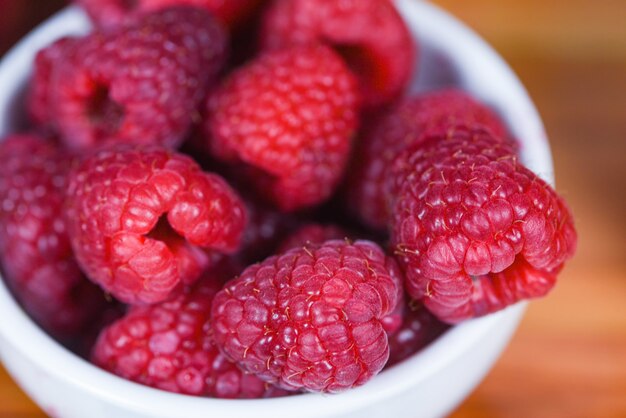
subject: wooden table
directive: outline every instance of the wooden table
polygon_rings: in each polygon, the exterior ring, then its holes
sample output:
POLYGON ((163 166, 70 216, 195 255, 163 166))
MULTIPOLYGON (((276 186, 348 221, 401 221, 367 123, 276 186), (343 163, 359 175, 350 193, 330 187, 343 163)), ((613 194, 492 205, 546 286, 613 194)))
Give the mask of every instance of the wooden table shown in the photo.
MULTIPOLYGON (((481 417, 568 417, 626 417, 626 221, 626 47, 626 5, 623 0, 575 0, 563 1, 525 0, 439 0, 435 2, 447 8, 477 30, 509 61, 529 90, 543 116, 553 146, 558 190, 566 196, 575 213, 580 242, 576 258, 567 265, 555 290, 544 300, 533 302, 516 335, 500 360, 485 380, 452 416, 456 418, 481 417)), ((40 417, 44 415, 14 384, 4 372, 0 371, 0 417, 40 417)))

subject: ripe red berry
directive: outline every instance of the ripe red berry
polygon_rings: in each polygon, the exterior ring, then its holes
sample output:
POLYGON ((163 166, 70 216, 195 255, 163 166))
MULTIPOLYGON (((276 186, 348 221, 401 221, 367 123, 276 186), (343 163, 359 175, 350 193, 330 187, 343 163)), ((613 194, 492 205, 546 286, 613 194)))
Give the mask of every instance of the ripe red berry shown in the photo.
POLYGON ((193 288, 167 301, 147 307, 134 307, 123 317, 102 331, 92 352, 92 361, 97 365, 121 377, 146 385, 172 392, 190 395, 224 398, 261 398, 278 391, 254 376, 244 373, 222 355, 214 343, 209 324, 212 299, 219 289, 221 280, 214 277, 205 277, 193 288))
POLYGON ((255 10, 262 0, 74 0, 78 4, 82 6, 96 24, 101 27, 113 27, 138 18, 144 14, 176 6, 191 6, 206 10, 216 17, 223 24, 231 28, 236 26, 246 19, 255 10))
POLYGON ((56 41, 38 52, 35 59, 33 75, 28 86, 27 109, 31 121, 38 125, 46 126, 51 124, 54 119, 54 112, 56 105, 53 98, 50 98, 52 87, 56 82, 55 75, 55 68, 60 62, 74 60, 73 55, 80 41, 78 38, 69 37, 65 37, 56 41))
MULTIPOLYGON (((342 227, 335 225, 326 225, 311 223, 300 227, 285 239, 278 248, 277 253, 283 253, 293 248, 305 248, 314 245, 318 245, 330 240, 343 240, 347 242, 354 236, 354 233, 350 233, 342 227)), ((398 291, 397 300, 399 301, 395 310, 381 319, 382 326, 388 335, 394 334, 401 326, 404 315, 404 299, 403 278, 398 270, 391 276, 396 282, 398 291)))
POLYGON ((55 336, 64 339, 83 329, 105 304, 104 296, 100 290, 85 278, 79 269, 73 256, 62 213, 67 173, 71 164, 71 157, 61 153, 50 143, 35 135, 27 134, 6 137, 0 145, 0 259, 5 280, 25 309, 41 326, 55 336))
POLYGON ((450 89, 425 94, 407 99, 394 106, 388 113, 379 117, 362 129, 363 134, 356 143, 355 152, 349 172, 347 192, 345 200, 351 210, 367 225, 373 228, 384 230, 388 226, 390 217, 389 206, 391 198, 386 181, 388 170, 404 149, 418 141, 424 131, 435 129, 445 129, 446 125, 463 124, 469 126, 480 124, 490 129, 494 135, 500 138, 508 138, 507 129, 493 111, 464 92, 459 90, 450 89))
POLYGON ((396 308, 398 291, 397 266, 376 244, 366 241, 357 241, 351 244, 338 240, 291 250, 251 266, 216 295, 212 310, 212 325, 216 342, 224 354, 245 370, 285 389, 302 389, 318 392, 337 392, 363 384, 379 372, 388 360, 388 342, 381 320, 396 308))
POLYGON ((326 43, 340 53, 357 76, 365 105, 376 106, 390 102, 399 96, 412 77, 416 53, 416 47, 407 27, 390 0, 276 0, 265 16, 261 37, 263 45, 266 49, 274 50, 295 44, 326 43))
POLYGON ((67 216, 72 245, 81 266, 90 278, 125 303, 153 303, 165 300, 179 283, 189 284, 196 280, 210 261, 209 256, 202 248, 231 253, 238 249, 246 220, 245 209, 241 200, 225 181, 216 175, 203 172, 195 162, 189 158, 158 147, 119 146, 112 149, 103 149, 84 160, 70 175, 67 203, 67 216))
POLYGON ((36 119, 56 129, 67 147, 75 149, 87 149, 106 143, 160 144, 169 147, 177 147, 188 132, 193 121, 199 119, 198 107, 204 97, 209 86, 221 68, 225 58, 226 36, 214 19, 204 11, 191 8, 175 8, 144 16, 129 25, 110 31, 97 31, 87 36, 51 46, 49 51, 41 52, 35 76, 35 93, 31 95, 30 108, 36 119))
POLYGON ((284 210, 293 210, 318 204, 329 197, 340 180, 347 162, 357 122, 357 99, 356 82, 340 58, 329 48, 319 45, 311 45, 267 53, 230 75, 208 101, 205 128, 213 154, 222 160, 245 162, 251 169, 245 173, 260 193, 284 210))
POLYGON ((443 131, 426 132, 420 141, 400 156, 393 169, 396 180, 396 198, 393 208, 392 239, 398 259, 406 273, 407 290, 412 297, 423 301, 426 307, 443 321, 454 323, 496 311, 521 299, 542 296, 555 285, 556 273, 575 251, 576 237, 572 216, 565 203, 550 186, 519 163, 511 145, 496 137, 488 130, 478 127, 453 126, 443 131))
POLYGON ((405 317, 405 311, 404 306, 405 302, 404 281, 404 275, 403 277, 399 270, 397 276, 396 274, 398 292, 397 297, 398 301, 396 309, 382 319, 381 321, 383 328, 389 337, 395 335, 400 329, 405 317))

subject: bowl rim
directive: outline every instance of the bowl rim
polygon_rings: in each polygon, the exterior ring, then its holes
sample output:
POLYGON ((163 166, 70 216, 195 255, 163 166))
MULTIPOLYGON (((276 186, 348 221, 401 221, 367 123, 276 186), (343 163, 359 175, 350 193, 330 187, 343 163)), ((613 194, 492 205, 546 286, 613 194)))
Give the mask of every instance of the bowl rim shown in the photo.
MULTIPOLYGON (((136 412, 146 413, 197 416, 198 410, 220 413, 229 416, 249 416, 252 407, 258 417, 312 417, 327 413, 338 414, 390 399, 394 394, 406 391, 435 374, 491 333, 515 328, 524 313, 527 303, 521 302, 495 314, 465 322, 450 329, 423 350, 400 364, 389 368, 361 387, 336 395, 305 394, 294 397, 252 400, 230 400, 194 397, 166 392, 128 381, 97 368, 63 347, 44 332, 28 317, 13 298, 2 280, 0 282, 0 327, 0 340, 9 344, 40 369, 53 376, 85 391, 136 412)), ((423 30, 445 30, 445 35, 435 41, 444 43, 456 37, 471 56, 464 59, 482 59, 488 62, 515 96, 517 108, 501 115, 510 125, 514 134, 523 140, 522 158, 527 165, 548 182, 553 183, 553 173, 550 150, 540 118, 526 91, 511 69, 489 45, 458 20, 438 7, 427 2, 411 0, 395 0, 400 12, 412 14, 419 13, 421 21, 425 22, 423 30), (514 116, 524 113, 527 124, 518 126, 514 116)), ((86 30, 88 26, 86 16, 75 6, 70 6, 55 15, 36 28, 8 52, 0 63, 0 92, 12 92, 0 98, 0 136, 7 134, 11 128, 7 110, 21 88, 14 81, 16 71, 25 79, 30 71, 34 51, 49 43, 51 38, 86 30)), ((480 97, 488 103, 491 97, 480 97)))

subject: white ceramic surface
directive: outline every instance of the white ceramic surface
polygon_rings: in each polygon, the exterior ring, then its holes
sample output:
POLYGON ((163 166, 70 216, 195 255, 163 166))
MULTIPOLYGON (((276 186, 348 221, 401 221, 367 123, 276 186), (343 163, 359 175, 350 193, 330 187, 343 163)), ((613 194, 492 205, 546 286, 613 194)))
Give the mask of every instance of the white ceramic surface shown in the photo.
MULTIPOLYGON (((235 401, 197 398, 163 392, 129 382, 99 370, 61 347, 44 333, 21 311, 0 279, 0 356, 6 368, 27 393, 51 416, 66 418, 211 417, 254 418, 355 418, 382 417, 409 418, 442 416, 454 409, 480 381, 500 355, 523 315, 525 304, 518 304, 501 312, 454 327, 419 354, 382 373, 364 386, 339 395, 304 395, 281 399, 235 401)), ((522 141, 522 160, 547 181, 553 182, 551 155, 540 118, 520 82, 498 55, 476 35, 452 17, 431 4, 414 0, 396 0, 397 5, 422 45, 420 67, 413 88, 415 92, 451 85, 460 86, 494 107, 506 121, 514 135, 522 141)), ((12 50, 0 64, 0 136, 18 129, 22 93, 35 52, 60 36, 85 32, 89 25, 82 13, 74 8, 67 8, 39 27, 12 50)))

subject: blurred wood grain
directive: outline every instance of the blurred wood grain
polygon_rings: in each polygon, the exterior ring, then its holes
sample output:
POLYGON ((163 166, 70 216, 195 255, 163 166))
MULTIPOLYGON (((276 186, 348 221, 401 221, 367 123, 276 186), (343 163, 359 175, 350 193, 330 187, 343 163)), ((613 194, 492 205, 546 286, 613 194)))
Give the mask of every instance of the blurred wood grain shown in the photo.
MULTIPOLYGON (((486 417, 539 417, 626 417, 626 221, 626 0, 435 0, 438 4, 455 14, 489 41, 513 67, 529 90, 543 117, 553 148, 558 189, 568 200, 575 214, 580 241, 577 255, 561 274, 558 286, 547 298, 532 303, 518 331, 499 362, 473 394, 451 416, 455 418, 486 417)), ((45 416, 17 387, 4 372, 0 369, 0 417, 32 418, 45 416)), ((49 8, 57 7, 61 2, 56 1, 49 8)), ((39 13, 31 24, 46 13, 39 13)))

